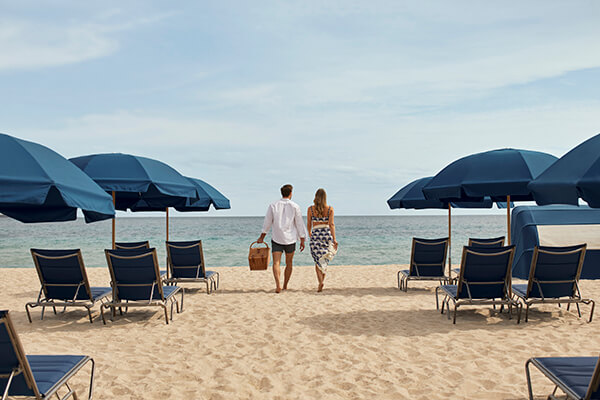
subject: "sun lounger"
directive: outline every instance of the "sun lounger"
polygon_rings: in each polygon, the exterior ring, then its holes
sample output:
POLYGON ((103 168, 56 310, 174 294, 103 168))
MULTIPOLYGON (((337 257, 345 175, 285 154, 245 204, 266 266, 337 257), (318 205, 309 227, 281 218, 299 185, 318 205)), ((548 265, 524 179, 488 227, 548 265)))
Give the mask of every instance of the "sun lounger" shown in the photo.
POLYGON ((445 273, 445 268, 449 242, 448 238, 432 239, 413 238, 412 245, 410 265, 408 270, 400 270, 397 275, 398 281, 398 288, 407 292, 408 285, 408 281, 413 280, 428 280, 447 281, 448 277, 445 273))
MULTIPOLYGON (((504 246, 505 236, 493 238, 469 238, 468 245, 469 247, 480 248, 484 247, 489 248, 496 248, 504 246)), ((457 276, 459 273, 461 268, 454 268, 453 271, 457 276)))
POLYGON ((94 360, 88 356, 80 355, 26 355, 7 310, 0 310, 0 391, 3 400, 10 396, 24 396, 28 398, 47 399, 54 395, 58 395, 58 391, 65 392, 60 395, 59 399, 77 398, 76 394, 69 385, 69 379, 90 362, 91 372, 88 399, 92 399, 94 376, 94 360))
POLYGON ((586 244, 576 246, 558 247, 535 246, 532 258, 528 283, 512 285, 512 294, 525 305, 525 319, 527 323, 529 309, 533 304, 546 303, 565 304, 569 307, 572 302, 576 305, 579 317, 581 317, 580 303, 591 304, 589 322, 592 321, 595 303, 592 299, 583 299, 578 284, 586 251, 586 244))
POLYGON ((93 322, 91 310, 97 302, 107 301, 112 291, 110 287, 91 287, 88 280, 81 252, 79 249, 71 250, 58 250, 30 249, 41 285, 37 301, 26 303, 26 311, 30 324, 32 321, 29 308, 42 307, 41 319, 43 319, 45 307, 52 307, 56 314, 56 307, 69 307, 84 307, 87 311, 90 322, 93 322))
POLYGON ((126 249, 105 250, 108 265, 111 277, 112 295, 112 301, 102 305, 101 310, 103 321, 105 323, 103 308, 111 308, 113 318, 118 308, 157 306, 163 308, 167 325, 169 321, 167 305, 171 305, 171 321, 173 317, 173 306, 175 305, 179 314, 183 309, 184 289, 176 286, 163 286, 163 281, 158 268, 156 249, 151 248, 141 253, 139 249, 132 250, 126 249), (177 293, 181 293, 181 305, 176 298, 177 293))
POLYGON ((530 400, 534 399, 531 382, 530 365, 534 365, 536 367, 555 384, 555 388, 552 394, 548 396, 548 399, 557 399, 556 394, 557 389, 561 389, 566 394, 568 399, 584 400, 600 398, 600 361, 599 357, 541 357, 537 358, 530 358, 526 363, 526 374, 529 397, 530 400))
POLYGON ((514 251, 514 246, 509 246, 497 248, 476 248, 465 246, 463 250, 460 272, 455 285, 442 285, 436 288, 436 306, 439 305, 438 298, 440 290, 445 295, 441 307, 441 312, 444 313, 444 308, 447 307, 449 319, 450 307, 449 302, 454 301, 454 312, 453 323, 456 323, 456 315, 458 307, 466 305, 507 305, 509 310, 509 319, 512 315, 512 306, 518 307, 519 303, 511 299, 510 290, 510 273, 514 251))
POLYGON ((172 284, 183 282, 205 282, 208 294, 219 287, 219 273, 214 271, 209 271, 205 269, 205 264, 201 240, 193 241, 178 241, 180 242, 170 241, 166 242, 167 250, 168 276, 167 283, 172 284))
POLYGON ((150 248, 149 241, 140 241, 138 242, 115 242, 115 248, 118 249, 146 249, 150 248))
POLYGON ((490 247, 495 248, 504 246, 505 238, 504 236, 494 238, 469 238, 468 247, 475 247, 479 248, 484 247, 490 247))

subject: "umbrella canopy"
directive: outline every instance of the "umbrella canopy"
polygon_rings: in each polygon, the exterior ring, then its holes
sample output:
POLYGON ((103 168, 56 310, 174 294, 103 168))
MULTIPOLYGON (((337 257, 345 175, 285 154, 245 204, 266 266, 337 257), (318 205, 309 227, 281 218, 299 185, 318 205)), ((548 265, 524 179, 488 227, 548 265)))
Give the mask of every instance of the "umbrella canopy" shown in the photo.
POLYGON ((26 223, 76 220, 78 209, 82 209, 86 222, 92 222, 112 218, 115 213, 111 198, 90 178, 66 159, 47 147, 0 133, 0 213, 26 223))
POLYGON ((524 201, 533 200, 531 192, 528 188, 528 184, 557 160, 555 156, 546 153, 516 149, 499 149, 470 155, 453 162, 436 175, 432 179, 423 189, 424 194, 427 199, 441 199, 446 201, 456 199, 479 199, 489 195, 493 201, 507 201, 507 236, 509 245, 511 243, 510 228, 510 201, 524 201))
MULTIPOLYGON (((118 153, 109 153, 105 154, 95 154, 73 158, 69 160, 78 167, 96 182, 103 189, 112 194, 115 208, 119 210, 133 209, 137 203, 143 200, 148 207, 168 212, 168 207, 177 206, 184 206, 190 198, 197 199, 197 192, 196 187, 174 169, 161 161, 133 155, 118 153)), ((115 246, 115 223, 113 219, 112 236, 113 249, 115 246)))
POLYGON ((196 188, 188 180, 167 164, 157 160, 128 154, 116 153, 109 153, 105 154, 96 154, 77 157, 70 160, 97 183, 101 188, 110 193, 114 192, 115 198, 115 208, 119 210, 125 210, 129 209, 142 199, 151 206, 163 210, 167 207, 184 205, 189 198, 196 198, 196 188))
POLYGON ((600 134, 587 140, 568 152, 534 180, 528 186, 532 193, 535 200, 539 205, 556 204, 568 204, 577 205, 579 197, 586 201, 591 207, 600 208, 600 134))
POLYGON ((423 189, 424 194, 427 199, 444 199, 448 200, 489 197, 494 201, 503 201, 510 195, 513 201, 524 201, 533 200, 528 184, 557 160, 555 156, 546 153, 516 149, 500 149, 469 155, 453 162, 439 172, 423 189))
MULTIPOLYGON (((173 207, 178 211, 183 212, 189 212, 198 211, 203 212, 208 211, 211 205, 217 210, 222 209, 230 209, 230 201, 221 193, 211 185, 199 179, 189 177, 185 177, 196 189, 196 199, 188 199, 185 205, 177 206, 173 207)), ((131 211, 164 211, 165 208, 153 207, 143 199, 131 206, 131 211)))
MULTIPOLYGON (((428 200, 425 197, 422 189, 431 181, 432 177, 427 177, 418 179, 408 184, 402 188, 387 201, 388 204, 391 209, 403 208, 408 209, 448 209, 448 202, 435 199, 428 200)), ((488 196, 479 201, 460 201, 450 202, 451 208, 491 208, 494 204, 488 196)))

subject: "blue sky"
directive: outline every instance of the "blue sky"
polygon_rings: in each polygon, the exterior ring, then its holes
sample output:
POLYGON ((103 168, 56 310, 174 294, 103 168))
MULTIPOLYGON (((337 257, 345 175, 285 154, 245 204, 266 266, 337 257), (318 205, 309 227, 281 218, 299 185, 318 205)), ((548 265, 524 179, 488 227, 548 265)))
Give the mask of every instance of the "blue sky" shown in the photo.
POLYGON ((220 189, 232 201, 232 209, 208 215, 262 215, 284 182, 295 185, 294 199, 305 209, 310 203, 317 188, 324 187, 338 215, 415 213, 388 209, 385 201, 402 186, 417 178, 433 175, 450 162, 471 153, 507 147, 544 151, 560 156, 582 141, 600 132, 600 50, 600 2, 594 1, 451 1, 406 2, 400 1, 224 1, 32 2, 0 1, 0 87, 2 98, 0 131, 47 145, 67 157, 104 152, 123 152, 151 157, 166 162, 184 174, 203 179, 220 189))

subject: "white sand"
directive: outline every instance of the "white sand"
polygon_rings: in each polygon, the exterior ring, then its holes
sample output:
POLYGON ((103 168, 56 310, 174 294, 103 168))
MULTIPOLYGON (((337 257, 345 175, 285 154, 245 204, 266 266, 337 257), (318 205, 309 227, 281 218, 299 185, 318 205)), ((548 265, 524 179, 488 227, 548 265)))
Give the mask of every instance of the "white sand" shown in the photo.
MULTIPOLYGON (((314 267, 296 267, 288 291, 276 295, 271 271, 251 272, 246 268, 221 268, 221 288, 209 296, 201 289, 186 292, 184 312, 167 325, 159 308, 137 308, 103 327, 96 308, 95 323, 89 324, 85 311, 72 309, 65 314, 53 315, 50 311, 42 322, 39 309, 34 309, 34 321, 29 325, 24 309, 25 302, 35 300, 40 285, 34 269, 3 269, 0 284, 0 308, 10 310, 27 354, 88 354, 96 360, 95 399, 443 399, 448 398, 523 399, 527 397, 524 363, 531 356, 598 355, 598 319, 590 324, 586 323, 589 307, 583 306, 584 318, 549 304, 531 312, 529 322, 519 324, 486 308, 460 308, 456 326, 435 310, 434 282, 411 282, 407 294, 396 289, 397 266, 330 266, 324 291, 317 294, 314 267)), ((106 286, 109 280, 107 269, 89 268, 88 273, 93 286, 106 286)), ((542 375, 534 372, 534 387, 542 399, 553 388, 542 375)), ((585 296, 600 298, 600 281, 583 281, 581 286, 585 296)), ((80 395, 84 395, 87 370, 75 382, 80 395)))

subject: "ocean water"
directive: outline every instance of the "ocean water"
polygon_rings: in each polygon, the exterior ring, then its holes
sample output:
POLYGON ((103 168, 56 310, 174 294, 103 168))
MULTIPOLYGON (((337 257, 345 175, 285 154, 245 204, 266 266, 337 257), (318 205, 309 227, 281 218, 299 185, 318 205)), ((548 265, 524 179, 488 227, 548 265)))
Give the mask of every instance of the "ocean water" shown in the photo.
MULTIPOLYGON (((409 262, 412 236, 434 238, 447 236, 447 216, 336 216, 336 227, 339 250, 331 265, 366 265, 405 264, 409 262)), ((106 261, 103 250, 111 247, 111 222, 107 221, 85 224, 82 220, 60 223, 26 224, 7 218, 0 218, 0 267, 34 267, 29 248, 81 248, 86 267, 106 267, 106 261)), ((170 219, 170 240, 202 240, 207 267, 232 266, 247 266, 248 247, 260 235, 263 217, 176 217, 170 219)), ((501 215, 479 215, 475 216, 452 216, 452 263, 459 263, 462 249, 470 237, 492 237, 506 235, 506 218, 501 215)), ((149 240, 152 247, 156 247, 161 265, 166 258, 165 244, 165 218, 158 217, 124 217, 117 219, 116 241, 134 241, 149 240)), ((308 246, 303 253, 297 251, 294 261, 295 265, 313 265, 308 246)))

